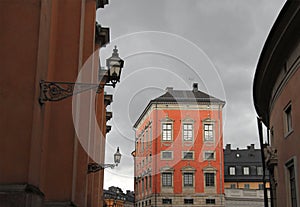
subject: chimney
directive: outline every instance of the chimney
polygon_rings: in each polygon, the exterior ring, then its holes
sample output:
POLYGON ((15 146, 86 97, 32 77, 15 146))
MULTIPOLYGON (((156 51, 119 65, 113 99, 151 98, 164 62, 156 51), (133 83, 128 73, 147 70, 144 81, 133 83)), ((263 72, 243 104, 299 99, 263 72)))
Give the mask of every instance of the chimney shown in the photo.
POLYGON ((193 83, 193 92, 198 92, 198 83, 193 83))
POLYGON ((173 87, 168 87, 165 89, 168 93, 169 92, 173 91, 173 87))
POLYGON ((254 150, 254 144, 251 144, 250 149, 253 150, 254 150))
POLYGON ((224 149, 228 150, 231 150, 231 144, 226 144, 226 148, 224 149))

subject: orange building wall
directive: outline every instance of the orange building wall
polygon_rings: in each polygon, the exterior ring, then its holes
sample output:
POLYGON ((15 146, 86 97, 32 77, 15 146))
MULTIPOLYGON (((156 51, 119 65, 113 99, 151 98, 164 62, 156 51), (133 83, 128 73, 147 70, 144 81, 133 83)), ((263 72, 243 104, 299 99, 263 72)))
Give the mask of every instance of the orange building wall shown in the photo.
MULTIPOLYGON (((82 66, 92 53, 101 45, 95 46, 95 24, 96 0, 54 0, 50 1, 34 0, 12 0, 10 1, 0 1, 0 22, 2 26, 0 37, 1 43, 0 53, 1 57, 0 96, 1 100, 0 105, 1 114, 0 123, 2 134, 0 141, 0 191, 5 193, 8 185, 15 190, 21 186, 25 194, 29 184, 37 189, 39 198, 31 199, 25 196, 14 198, 2 193, 0 197, 0 203, 5 201, 18 206, 28 205, 41 206, 48 202, 75 204, 79 206, 103 206, 99 196, 102 195, 103 183, 103 171, 87 175, 87 164, 91 161, 77 139, 72 118, 72 97, 58 102, 48 102, 42 105, 38 101, 40 93, 40 80, 75 82, 78 73, 82 66)), ((105 108, 103 100, 103 91, 97 99, 98 120, 105 136, 105 108)), ((93 144, 104 153, 105 141, 93 144)), ((92 127, 86 123, 80 123, 86 125, 90 131, 98 123, 92 123, 92 127)), ((99 160, 104 160, 104 155, 99 154, 99 160)), ((98 77, 91 73, 91 78, 98 77)), ((91 109, 89 116, 96 109, 91 109)), ((95 93, 94 90, 86 93, 95 93)))
POLYGON ((152 135, 152 142, 144 143, 144 150, 142 153, 141 146, 142 144, 139 140, 136 144, 135 159, 135 177, 137 177, 150 168, 152 169, 152 188, 150 191, 144 188, 144 193, 142 196, 142 186, 140 181, 136 186, 136 201, 149 197, 153 193, 161 194, 161 182, 160 169, 164 166, 169 166, 174 168, 173 180, 174 194, 179 194, 184 193, 181 169, 185 166, 190 165, 196 169, 194 182, 195 189, 195 193, 204 193, 204 177, 203 168, 209 165, 217 169, 215 178, 216 186, 216 193, 220 194, 224 194, 224 176, 222 173, 224 170, 223 158, 222 115, 222 107, 219 109, 198 110, 170 109, 160 109, 156 110, 154 105, 153 110, 149 109, 149 110, 141 121, 136 130, 136 138, 151 121, 152 135), (167 117, 175 121, 173 123, 173 144, 171 147, 162 145, 161 140, 161 120, 167 117), (188 117, 194 120, 194 146, 184 146, 182 139, 182 120, 188 117), (202 121, 208 118, 215 120, 215 143, 207 145, 203 143, 203 125, 202 121), (164 150, 169 150, 173 151, 173 160, 161 160, 160 152, 164 150), (194 150, 194 160, 181 160, 182 152, 187 150, 194 150), (215 151, 215 161, 210 161, 204 160, 203 151, 215 151), (136 168, 144 159, 144 164, 146 158, 152 151, 152 162, 149 162, 142 167, 136 168))
MULTIPOLYGON (((225 184, 224 188, 230 189, 231 188, 231 184, 235 184, 236 188, 239 189, 244 189, 244 185, 247 184, 249 184, 250 188, 248 189, 252 189, 255 190, 259 189, 259 185, 264 183, 260 182, 225 182, 224 186, 225 184)), ((270 187, 270 183, 268 181, 266 184, 267 189, 268 188, 270 187)))

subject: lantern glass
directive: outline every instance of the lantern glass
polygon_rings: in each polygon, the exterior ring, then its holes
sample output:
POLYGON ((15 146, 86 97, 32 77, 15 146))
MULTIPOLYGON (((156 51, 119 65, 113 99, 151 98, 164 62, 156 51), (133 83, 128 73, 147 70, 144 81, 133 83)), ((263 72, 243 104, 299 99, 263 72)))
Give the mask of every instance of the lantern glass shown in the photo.
POLYGON ((119 148, 118 146, 117 151, 114 155, 114 161, 117 166, 120 162, 121 158, 121 153, 119 152, 119 148))
POLYGON ((108 69, 108 81, 112 83, 114 88, 116 83, 120 81, 121 72, 124 62, 119 56, 117 47, 115 45, 115 48, 113 50, 112 56, 106 60, 108 69))
POLYGON ((120 63, 117 61, 111 61, 110 64, 109 73, 110 79, 112 82, 117 81, 119 81, 121 68, 120 67, 120 63))

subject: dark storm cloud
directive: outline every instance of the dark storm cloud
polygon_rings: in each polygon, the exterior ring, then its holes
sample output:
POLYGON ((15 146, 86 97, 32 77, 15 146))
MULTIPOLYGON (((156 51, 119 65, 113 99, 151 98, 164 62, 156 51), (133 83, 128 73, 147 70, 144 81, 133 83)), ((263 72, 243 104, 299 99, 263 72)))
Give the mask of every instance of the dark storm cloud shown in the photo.
MULTIPOLYGON (((252 83, 255 69, 261 50, 269 32, 285 0, 168 0, 131 0, 121 1, 113 0, 106 8, 97 10, 97 20, 101 25, 110 27, 112 44, 115 39, 130 34, 143 31, 160 31, 178 35, 188 40, 204 51, 215 67, 224 87, 226 105, 225 109, 226 115, 224 126, 224 143, 231 143, 233 147, 243 148, 252 143, 258 144, 256 124, 256 115, 252 101, 252 83)), ((155 82, 159 73, 159 67, 172 71, 180 76, 185 76, 181 71, 186 71, 190 68, 176 59, 161 57, 147 56, 145 55, 127 59, 125 63, 126 70, 136 72, 134 77, 127 77, 124 70, 124 76, 126 84, 114 90, 107 90, 114 94, 114 102, 110 109, 114 111, 113 120, 109 122, 113 127, 107 138, 107 162, 112 162, 112 155, 115 150, 116 146, 120 146, 123 157, 119 167, 105 172, 105 187, 112 185, 120 186, 123 190, 128 189, 133 190, 133 160, 130 154, 134 148, 134 133, 132 125, 149 101, 163 93, 163 89, 170 85, 182 89, 190 89, 189 85, 181 84, 175 85, 179 80, 177 76, 172 80, 166 79, 165 81, 155 82), (133 89, 137 86, 143 87, 148 84, 154 89, 137 91, 133 89), (128 103, 123 102, 130 93, 135 94, 128 103), (141 68, 145 70, 146 76, 142 77, 141 68), (121 113, 120 108, 126 110, 128 114, 121 113), (145 67, 149 67, 152 73, 148 71, 145 67)), ((135 48, 153 44, 160 45, 159 41, 153 42, 141 36, 117 44, 121 47, 120 54, 127 54, 135 48)), ((177 49, 177 57, 183 57, 187 51, 178 43, 179 44, 168 45, 177 49)), ((104 48, 102 53, 104 60, 112 53, 104 48)), ((187 82, 198 81, 188 77, 181 77, 187 82)), ((194 70, 203 70, 209 66, 200 65, 194 70)), ((169 77, 167 71, 161 78, 169 77)), ((193 59, 186 62, 193 64, 193 59)))

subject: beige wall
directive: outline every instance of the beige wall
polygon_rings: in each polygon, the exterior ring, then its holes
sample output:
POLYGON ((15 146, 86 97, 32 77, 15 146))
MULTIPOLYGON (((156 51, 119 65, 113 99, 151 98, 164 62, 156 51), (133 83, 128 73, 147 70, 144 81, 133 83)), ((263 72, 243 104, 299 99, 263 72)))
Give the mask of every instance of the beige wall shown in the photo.
MULTIPOLYGON (((231 188, 231 184, 235 184, 236 188, 240 189, 244 189, 244 185, 247 184, 251 185, 250 186, 249 190, 250 189, 259 189, 259 184, 264 184, 261 182, 226 182, 224 183, 224 187, 225 189, 229 189, 231 188)), ((270 185, 268 184, 270 183, 266 183, 266 187, 269 188, 270 185)))

